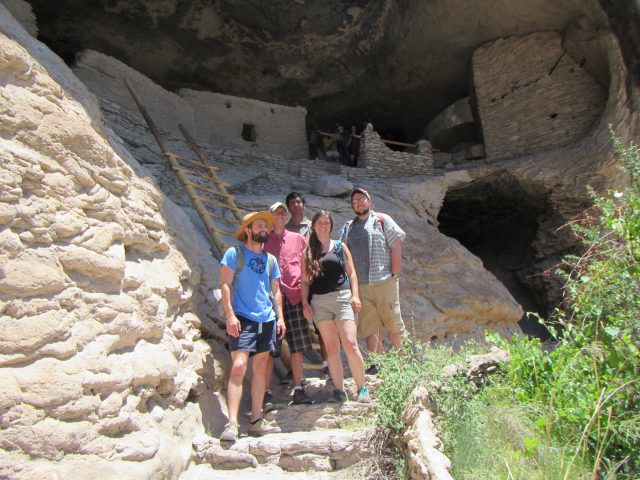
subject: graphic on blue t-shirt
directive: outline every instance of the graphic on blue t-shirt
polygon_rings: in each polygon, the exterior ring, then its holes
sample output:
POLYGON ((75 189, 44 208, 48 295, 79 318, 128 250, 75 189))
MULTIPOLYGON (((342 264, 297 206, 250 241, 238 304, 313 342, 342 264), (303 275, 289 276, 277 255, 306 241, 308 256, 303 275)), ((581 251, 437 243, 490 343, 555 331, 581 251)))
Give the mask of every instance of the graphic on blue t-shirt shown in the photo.
MULTIPOLYGON (((275 314, 270 294, 270 273, 268 269, 268 254, 264 252, 256 253, 243 246, 245 265, 240 274, 234 273, 235 293, 232 285, 231 292, 233 296, 232 305, 235 314, 257 322, 265 322, 275 320, 275 314)), ((226 266, 236 272, 237 261, 236 248, 230 248, 224 254, 221 264, 226 266)), ((281 275, 278 264, 274 261, 272 279, 279 279, 281 275)))

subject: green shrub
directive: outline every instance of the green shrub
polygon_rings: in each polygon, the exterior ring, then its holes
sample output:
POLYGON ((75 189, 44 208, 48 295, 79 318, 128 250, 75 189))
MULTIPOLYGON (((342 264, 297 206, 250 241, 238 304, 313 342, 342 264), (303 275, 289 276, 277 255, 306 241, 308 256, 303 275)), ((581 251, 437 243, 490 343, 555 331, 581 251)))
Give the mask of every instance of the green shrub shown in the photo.
POLYGON ((508 378, 519 400, 540 402, 548 407, 540 422, 545 424, 548 434, 575 444, 574 458, 582 457, 593 465, 594 473, 602 478, 637 478, 640 472, 640 274, 640 150, 633 143, 627 150, 614 140, 618 152, 625 162, 631 178, 631 185, 623 192, 610 192, 609 197, 597 197, 593 191, 594 207, 572 223, 573 230, 585 244, 586 250, 582 257, 568 256, 559 272, 566 280, 564 292, 566 311, 558 311, 549 324, 555 335, 556 345, 551 351, 545 351, 538 340, 514 337, 510 343, 498 342, 511 352, 511 360, 508 365, 508 378))
MULTIPOLYGON (((477 344, 466 344, 458 353, 445 346, 431 346, 418 342, 404 342, 405 356, 393 351, 371 358, 380 368, 379 376, 383 381, 375 390, 377 402, 375 409, 383 427, 400 434, 405 427, 399 419, 414 387, 422 385, 426 386, 434 407, 435 419, 447 455, 452 463, 451 473, 455 479, 489 479, 510 478, 527 479, 562 478, 568 469, 572 451, 545 434, 545 426, 536 422, 545 408, 533 402, 519 402, 506 375, 494 375, 487 378, 480 389, 463 374, 445 376, 443 367, 451 365, 466 365, 468 357, 479 350, 477 344)), ((580 460, 570 467, 572 479, 590 478, 580 460)))
POLYGON ((425 385, 441 375, 442 368, 453 361, 454 355, 447 347, 432 348, 420 342, 412 342, 406 339, 403 343, 404 354, 399 354, 395 349, 381 355, 371 354, 370 362, 379 367, 380 371, 378 376, 383 382, 376 387, 375 396, 377 401, 374 407, 375 411, 382 426, 393 431, 400 431, 403 427, 400 417, 412 391, 416 386, 425 385))

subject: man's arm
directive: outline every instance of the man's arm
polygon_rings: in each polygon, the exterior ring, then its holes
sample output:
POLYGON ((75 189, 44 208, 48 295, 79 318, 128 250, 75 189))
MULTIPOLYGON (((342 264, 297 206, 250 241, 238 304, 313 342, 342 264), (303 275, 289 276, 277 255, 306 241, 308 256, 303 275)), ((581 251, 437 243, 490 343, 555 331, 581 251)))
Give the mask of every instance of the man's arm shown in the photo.
POLYGON ((235 271, 225 265, 221 265, 221 291, 222 303, 226 316, 226 329, 228 334, 233 337, 238 337, 240 332, 240 322, 233 311, 231 293, 231 287, 235 273, 235 271))
POLYGON ((391 270, 392 274, 399 275, 401 270, 402 264, 402 246, 401 239, 397 238, 390 246, 391 258, 391 270))
POLYGON ((282 299, 279 284, 280 283, 279 279, 271 279, 270 283, 272 296, 275 302, 274 309, 276 313, 277 331, 279 341, 284 337, 286 330, 286 326, 284 320, 282 308, 282 299))

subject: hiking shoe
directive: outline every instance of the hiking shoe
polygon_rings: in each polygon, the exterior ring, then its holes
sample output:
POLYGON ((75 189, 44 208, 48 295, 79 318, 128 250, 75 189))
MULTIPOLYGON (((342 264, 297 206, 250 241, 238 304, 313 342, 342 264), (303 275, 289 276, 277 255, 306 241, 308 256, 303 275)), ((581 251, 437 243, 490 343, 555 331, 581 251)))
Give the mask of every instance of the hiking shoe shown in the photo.
POLYGON ((333 397, 334 401, 341 403, 348 401, 348 398, 346 392, 342 390, 337 389, 333 391, 333 397))
POLYGON ((238 424, 235 422, 230 422, 225 425, 225 428, 220 437, 220 441, 233 442, 237 441, 238 435, 238 424))
POLYGON ((287 385, 292 382, 293 382, 293 375, 291 371, 289 371, 285 376, 281 378, 280 383, 282 385, 287 385))
POLYGON ((293 402, 292 400, 293 405, 301 405, 305 404, 308 405, 313 403, 313 401, 307 396, 306 392, 302 389, 294 389, 293 396, 293 402))
POLYGON ((252 436, 261 436, 266 434, 275 433, 280 433, 281 431, 280 427, 276 425, 270 423, 266 420, 264 418, 260 418, 254 422, 249 424, 248 434, 252 436))
POLYGON ((266 391, 264 395, 262 407, 263 411, 263 413, 267 413, 274 410, 275 409, 275 405, 273 402, 273 395, 270 391, 266 391))
POLYGON ((365 386, 364 386, 359 389, 358 394, 357 401, 363 403, 370 403, 371 399, 369 391, 367 387, 365 386))
POLYGON ((370 365, 365 371, 365 373, 370 375, 374 375, 378 374, 379 370, 377 366, 375 365, 370 365))

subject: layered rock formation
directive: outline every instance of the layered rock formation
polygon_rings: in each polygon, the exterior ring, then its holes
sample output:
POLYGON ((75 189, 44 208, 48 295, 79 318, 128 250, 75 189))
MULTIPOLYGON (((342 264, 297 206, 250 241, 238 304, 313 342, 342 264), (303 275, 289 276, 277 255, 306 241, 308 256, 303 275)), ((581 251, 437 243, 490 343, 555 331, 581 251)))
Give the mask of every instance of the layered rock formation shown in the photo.
POLYGON ((29 36, 0 4, 1 151, 0 196, 0 478, 121 478, 176 477, 190 461, 193 432, 201 428, 199 409, 186 400, 202 380, 200 375, 208 361, 208 381, 216 385, 221 370, 208 345, 200 340, 200 321, 191 305, 200 288, 209 289, 215 280, 215 269, 202 240, 188 232, 194 230, 186 216, 164 196, 100 120, 99 108, 94 98, 63 63, 44 46, 29 36))

